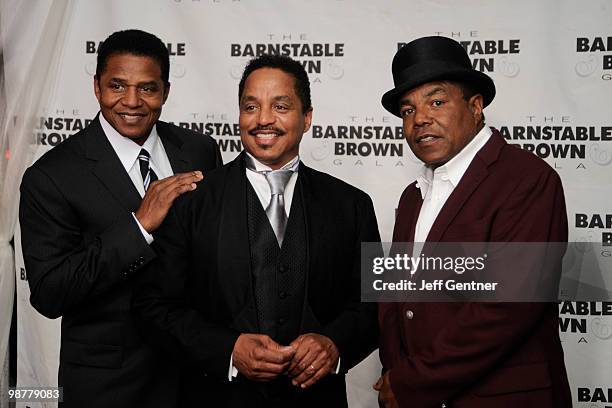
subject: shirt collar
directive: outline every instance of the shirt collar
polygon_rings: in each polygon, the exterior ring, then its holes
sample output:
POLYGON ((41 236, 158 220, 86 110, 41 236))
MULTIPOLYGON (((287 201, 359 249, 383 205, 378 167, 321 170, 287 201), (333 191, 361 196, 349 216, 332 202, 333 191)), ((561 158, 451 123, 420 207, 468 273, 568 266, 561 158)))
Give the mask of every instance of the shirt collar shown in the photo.
POLYGON ((467 145, 448 162, 434 170, 427 166, 423 166, 420 174, 416 178, 417 188, 419 188, 423 199, 425 198, 426 194, 433 182, 434 174, 446 174, 448 181, 450 181, 453 187, 456 187, 479 150, 486 144, 492 134, 491 129, 485 125, 467 145))
MULTIPOLYGON (((257 160, 255 157, 248 152, 245 153, 252 159, 255 166, 255 172, 259 173, 262 172, 266 172, 273 171, 273 169, 257 160)), ((289 170, 297 173, 299 166, 299 155, 296 156, 278 170, 289 170)))
POLYGON ((153 152, 157 147, 159 137, 156 129, 156 125, 152 128, 151 132, 142 146, 139 145, 130 139, 121 135, 105 118, 101 111, 99 114, 99 120, 105 135, 110 143, 126 171, 129 172, 133 166, 137 159, 141 149, 146 149, 152 157, 153 156, 153 152))

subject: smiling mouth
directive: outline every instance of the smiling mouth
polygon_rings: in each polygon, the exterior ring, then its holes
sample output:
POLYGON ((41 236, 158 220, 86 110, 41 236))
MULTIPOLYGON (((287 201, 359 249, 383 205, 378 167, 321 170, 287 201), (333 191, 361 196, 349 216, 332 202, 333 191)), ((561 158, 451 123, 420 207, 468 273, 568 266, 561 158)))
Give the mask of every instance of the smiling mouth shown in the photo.
POLYGON ((266 140, 270 140, 280 136, 284 135, 284 132, 283 132, 278 129, 255 129, 251 131, 250 130, 249 134, 259 139, 266 140))
POLYGON ((119 115, 125 122, 132 123, 138 122, 138 121, 146 116, 145 114, 139 113, 118 113, 118 117, 119 115))
POLYGON ((416 140, 415 140, 417 144, 423 143, 427 143, 432 142, 439 138, 438 136, 432 135, 424 135, 416 138, 416 140))

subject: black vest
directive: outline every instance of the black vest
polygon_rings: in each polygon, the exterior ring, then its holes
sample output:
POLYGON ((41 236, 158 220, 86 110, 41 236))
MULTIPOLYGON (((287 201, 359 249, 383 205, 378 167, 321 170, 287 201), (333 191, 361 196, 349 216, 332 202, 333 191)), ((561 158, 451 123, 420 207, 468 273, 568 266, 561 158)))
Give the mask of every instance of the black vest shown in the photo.
POLYGON ((255 303, 258 321, 259 333, 268 335, 281 345, 287 345, 299 335, 302 322, 302 313, 304 304, 307 270, 307 262, 306 251, 307 247, 304 208, 299 188, 299 177, 294 192, 290 214, 287 224, 282 248, 279 248, 277 240, 271 225, 258 197, 251 184, 247 182, 247 205, 249 240, 251 252, 251 268, 255 303))

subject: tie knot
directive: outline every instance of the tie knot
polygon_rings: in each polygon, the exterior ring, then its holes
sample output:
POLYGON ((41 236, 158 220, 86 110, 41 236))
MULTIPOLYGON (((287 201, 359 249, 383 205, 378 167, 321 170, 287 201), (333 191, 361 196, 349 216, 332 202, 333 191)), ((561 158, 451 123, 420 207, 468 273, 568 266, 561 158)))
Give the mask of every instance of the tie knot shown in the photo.
POLYGON ((265 176, 271 190, 271 194, 284 194, 285 187, 290 178, 294 171, 288 170, 276 170, 265 173, 265 176))
POLYGON ((150 156, 146 149, 141 149, 141 150, 138 157, 139 160, 146 161, 148 162, 150 158, 150 156))

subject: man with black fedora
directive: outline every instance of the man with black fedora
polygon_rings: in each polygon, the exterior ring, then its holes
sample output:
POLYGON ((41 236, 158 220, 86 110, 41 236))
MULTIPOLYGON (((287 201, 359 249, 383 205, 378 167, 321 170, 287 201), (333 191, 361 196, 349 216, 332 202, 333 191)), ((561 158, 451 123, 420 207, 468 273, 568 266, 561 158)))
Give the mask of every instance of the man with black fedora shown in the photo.
MULTIPOLYGON (((383 95, 382 104, 388 111, 402 119, 404 134, 412 151, 424 164, 422 171, 400 196, 393 242, 567 242, 567 218, 562 185, 558 175, 549 165, 534 155, 506 143, 497 130, 485 126, 483 109, 493 101, 496 92, 494 83, 489 76, 473 69, 468 55, 458 42, 445 37, 423 37, 408 43, 396 53, 392 65, 394 88, 383 95)), ((383 374, 375 385, 382 407, 572 407, 571 398, 558 331, 558 311, 555 303, 483 303, 471 302, 425 303, 408 302, 379 304, 380 348, 383 374)))

